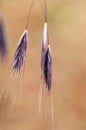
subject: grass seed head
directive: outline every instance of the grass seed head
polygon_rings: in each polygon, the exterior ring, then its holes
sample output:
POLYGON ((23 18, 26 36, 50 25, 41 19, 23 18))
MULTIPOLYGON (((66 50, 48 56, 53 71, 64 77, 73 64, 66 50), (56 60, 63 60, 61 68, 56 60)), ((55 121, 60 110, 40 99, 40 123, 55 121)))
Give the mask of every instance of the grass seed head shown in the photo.
POLYGON ((24 59, 26 54, 27 45, 28 39, 28 30, 24 30, 24 32, 21 37, 18 44, 14 57, 12 65, 12 70, 19 72, 20 71, 23 64, 24 59))

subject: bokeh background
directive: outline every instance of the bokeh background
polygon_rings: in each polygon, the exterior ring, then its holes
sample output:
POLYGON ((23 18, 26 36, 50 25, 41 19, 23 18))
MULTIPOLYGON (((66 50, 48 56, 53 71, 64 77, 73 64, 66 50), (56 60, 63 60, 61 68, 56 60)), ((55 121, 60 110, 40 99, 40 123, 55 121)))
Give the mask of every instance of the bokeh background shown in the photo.
MULTIPOLYGON (((48 14, 48 20, 49 32, 50 42, 52 50, 53 66, 53 70, 52 85, 54 89, 54 130, 86 130, 86 0, 47 0, 48 14)), ((40 82, 40 63, 41 43, 43 27, 44 20, 42 11, 39 0, 36 0, 30 19, 29 32, 29 39, 27 53, 25 70, 23 78, 18 86, 22 89, 21 93, 21 100, 16 101, 15 108, 11 111, 5 112, 5 108, 3 114, 1 111, 0 118, 0 130, 50 130, 51 126, 48 120, 48 116, 44 119, 37 119, 37 102, 39 90, 40 82)), ((19 39, 24 29, 26 21, 28 9, 31 3, 31 0, 0 0, 0 13, 3 14, 6 28, 7 36, 8 50, 9 48, 8 58, 3 64, 0 60, 0 90, 6 82, 9 75, 9 71, 13 56, 19 39)))

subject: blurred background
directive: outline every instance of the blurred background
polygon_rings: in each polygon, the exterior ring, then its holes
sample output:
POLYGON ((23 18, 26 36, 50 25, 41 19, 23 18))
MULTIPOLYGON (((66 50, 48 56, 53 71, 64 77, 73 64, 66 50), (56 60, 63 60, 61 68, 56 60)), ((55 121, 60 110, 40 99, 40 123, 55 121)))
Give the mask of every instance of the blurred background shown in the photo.
MULTIPOLYGON (((86 0, 47 0, 48 14, 48 20, 49 34, 50 42, 52 50, 53 66, 53 70, 52 85, 54 89, 54 130, 86 130, 86 0)), ((44 119, 37 119, 37 104, 40 82, 40 63, 41 43, 43 27, 44 22, 42 10, 39 0, 36 0, 30 19, 29 32, 29 39, 27 51, 26 62, 24 76, 22 80, 20 78, 20 82, 17 86, 21 88, 21 100, 16 102, 15 107, 11 113, 8 109, 8 112, 4 112, 0 114, 0 130, 51 130, 51 125, 48 121, 48 116, 44 119)), ((3 64, 0 60, 0 91, 3 85, 7 82, 7 78, 9 74, 10 67, 15 50, 19 39, 25 28, 26 21, 27 17, 28 8, 29 8, 31 4, 31 0, 0 0, 0 13, 3 14, 7 35, 8 51, 9 49, 8 58, 3 64)))

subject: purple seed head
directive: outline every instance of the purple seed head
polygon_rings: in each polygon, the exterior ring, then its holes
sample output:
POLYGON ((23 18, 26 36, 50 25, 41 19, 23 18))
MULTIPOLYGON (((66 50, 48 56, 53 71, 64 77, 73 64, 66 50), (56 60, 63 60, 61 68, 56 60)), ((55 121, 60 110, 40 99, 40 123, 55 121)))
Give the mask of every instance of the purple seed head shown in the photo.
POLYGON ((48 92, 51 88, 51 84, 52 72, 52 62, 51 53, 50 46, 49 44, 46 52, 45 57, 44 70, 44 78, 46 85, 46 86, 48 90, 48 92))
POLYGON ((26 54, 27 45, 28 39, 28 32, 29 31, 25 30, 20 39, 15 53, 12 65, 12 72, 13 70, 19 72, 20 71, 23 64, 24 59, 26 54))
POLYGON ((2 17, 0 17, 0 55, 3 59, 7 54, 7 46, 6 39, 5 30, 4 27, 5 29, 4 24, 2 17))
POLYGON ((48 38, 47 24, 45 21, 44 26, 44 28, 42 41, 42 45, 41 58, 41 70, 46 86, 47 90, 49 91, 51 89, 51 85, 52 71, 52 61, 51 54, 50 45, 48 44, 47 46, 48 38))

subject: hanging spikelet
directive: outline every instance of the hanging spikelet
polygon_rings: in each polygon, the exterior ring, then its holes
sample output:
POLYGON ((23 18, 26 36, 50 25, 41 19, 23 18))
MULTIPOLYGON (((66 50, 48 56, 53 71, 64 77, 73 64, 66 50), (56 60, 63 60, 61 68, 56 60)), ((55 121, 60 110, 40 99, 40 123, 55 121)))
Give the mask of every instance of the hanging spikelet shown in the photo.
POLYGON ((12 72, 16 72, 14 71, 19 72, 20 72, 21 68, 23 65, 23 63, 25 59, 26 52, 28 40, 28 27, 30 14, 35 0, 32 0, 32 2, 30 8, 28 12, 27 20, 26 24, 25 29, 18 43, 18 45, 15 52, 12 64, 12 67, 11 68, 12 72))
POLYGON ((51 89, 51 85, 52 71, 52 62, 51 53, 49 41, 48 31, 47 16, 47 10, 46 1, 44 0, 44 5, 41 0, 40 0, 42 7, 42 8, 44 12, 44 19, 45 23, 44 21, 44 27, 42 40, 42 44, 41 59, 41 76, 43 79, 46 87, 48 91, 51 89))
POLYGON ((4 23, 1 15, 0 18, 0 54, 1 58, 2 58, 6 57, 7 53, 7 45, 5 31, 4 23))
POLYGON ((25 58, 27 46, 28 40, 28 30, 24 30, 24 31, 20 39, 15 53, 12 66, 12 71, 16 72, 14 71, 19 72, 20 72, 21 68, 23 65, 24 60, 25 58))
POLYGON ((52 63, 51 48, 49 40, 48 26, 47 17, 47 7, 46 2, 47 1, 43 0, 44 1, 40 0, 43 11, 44 19, 44 26, 42 40, 41 58, 41 81, 39 95, 38 103, 39 101, 38 110, 38 118, 40 115, 40 113, 43 117, 45 113, 50 115, 51 122, 50 123, 52 130, 53 130, 54 126, 53 121, 54 123, 54 117, 53 102, 53 94, 52 79, 52 63))
POLYGON ((51 52, 50 45, 48 45, 47 41, 48 37, 47 33, 48 35, 47 28, 47 23, 45 23, 44 26, 43 37, 42 42, 42 46, 41 59, 41 71, 43 76, 42 77, 44 78, 45 84, 47 89, 50 90, 51 88, 51 84, 52 70, 52 63, 51 52))
POLYGON ((25 60, 27 48, 28 40, 28 27, 30 15, 33 5, 35 0, 32 0, 32 2, 28 12, 27 19, 24 32, 23 33, 20 38, 16 49, 14 54, 12 64, 11 63, 10 76, 8 78, 6 85, 4 85, 4 86, 1 93, 0 98, 0 103, 4 105, 2 106, 6 106, 7 103, 8 106, 7 107, 13 108, 14 107, 17 100, 20 99, 21 95, 21 85, 19 88, 19 81, 22 77, 22 75, 24 71, 25 60))
POLYGON ((27 20, 26 24, 25 29, 21 37, 20 38, 19 43, 18 41, 18 45, 15 52, 12 64, 12 69, 11 67, 12 72, 20 72, 21 68, 23 65, 25 59, 27 47, 28 39, 28 28, 29 20, 32 8, 35 0, 32 0, 32 2, 28 12, 27 20))

